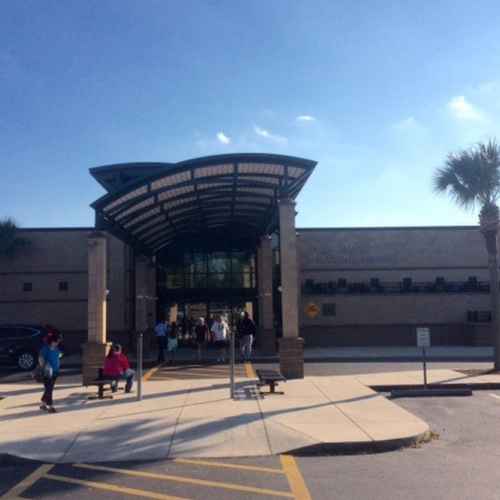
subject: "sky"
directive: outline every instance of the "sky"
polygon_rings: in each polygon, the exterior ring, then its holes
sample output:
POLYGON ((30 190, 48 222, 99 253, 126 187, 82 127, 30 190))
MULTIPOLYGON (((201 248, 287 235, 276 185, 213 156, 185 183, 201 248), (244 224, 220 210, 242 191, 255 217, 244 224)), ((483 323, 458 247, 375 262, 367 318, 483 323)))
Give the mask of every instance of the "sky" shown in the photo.
POLYGON ((248 0, 77 0, 1 0, 0 11, 0 217, 12 216, 21 227, 92 226, 94 214, 88 205, 105 192, 89 174, 88 168, 113 163, 139 161, 174 162, 205 155, 239 152, 263 152, 293 155, 315 160, 319 163, 298 199, 298 227, 346 227, 456 225, 477 223, 477 211, 465 211, 432 191, 432 175, 450 153, 500 135, 500 2, 496 0, 357 0, 248 0))

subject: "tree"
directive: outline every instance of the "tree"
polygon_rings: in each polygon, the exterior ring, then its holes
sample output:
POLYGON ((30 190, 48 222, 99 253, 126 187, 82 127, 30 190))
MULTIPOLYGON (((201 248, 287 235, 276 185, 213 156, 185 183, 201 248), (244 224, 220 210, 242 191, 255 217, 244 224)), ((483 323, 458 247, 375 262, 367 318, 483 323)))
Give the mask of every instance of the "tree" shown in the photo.
POLYGON ((19 236, 18 233, 18 228, 13 219, 7 218, 0 221, 0 258, 3 257, 14 258, 23 249, 28 245, 28 240, 19 236))
POLYGON ((470 149, 449 154, 443 167, 437 169, 434 179, 434 187, 436 192, 449 194, 458 205, 464 208, 480 207, 479 219, 480 229, 485 241, 488 258, 488 263, 490 282, 491 312, 492 318, 492 332, 495 348, 495 370, 500 370, 500 315, 499 292, 498 259, 497 239, 499 227, 499 209, 497 203, 500 193, 500 148, 495 140, 491 139, 486 144, 480 143, 470 149))

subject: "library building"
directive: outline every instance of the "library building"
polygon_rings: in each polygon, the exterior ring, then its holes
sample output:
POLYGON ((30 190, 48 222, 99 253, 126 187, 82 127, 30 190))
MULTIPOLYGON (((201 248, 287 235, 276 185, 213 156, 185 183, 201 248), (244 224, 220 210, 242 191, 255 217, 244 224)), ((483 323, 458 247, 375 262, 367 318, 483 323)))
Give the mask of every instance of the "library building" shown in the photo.
POLYGON ((196 319, 224 315, 232 325, 243 311, 248 312, 257 325, 256 349, 261 353, 279 353, 282 373, 290 378, 303 376, 303 346, 415 346, 417 326, 430 327, 432 345, 491 345, 487 254, 479 226, 328 228, 318 212, 316 228, 296 228, 294 219, 301 206, 295 200, 313 172, 317 162, 301 158, 270 154, 231 154, 192 159, 176 163, 128 163, 91 168, 90 173, 107 193, 91 204, 95 214, 95 227, 39 228, 20 228, 19 235, 29 242, 14 258, 0 257, 0 323, 52 324, 63 333, 68 350, 83 348, 84 360, 102 357, 109 340, 132 346, 137 330, 146 333, 146 349, 154 347, 151 331, 158 320, 176 321, 181 338, 190 339, 196 319))

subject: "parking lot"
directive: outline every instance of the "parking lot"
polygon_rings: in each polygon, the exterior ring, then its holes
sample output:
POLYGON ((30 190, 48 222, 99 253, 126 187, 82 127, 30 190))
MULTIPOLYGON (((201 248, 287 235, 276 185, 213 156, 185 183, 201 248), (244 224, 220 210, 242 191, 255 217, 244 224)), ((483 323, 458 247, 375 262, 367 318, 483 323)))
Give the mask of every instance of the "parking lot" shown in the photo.
POLYGON ((131 497, 166 499, 184 498, 197 499, 278 498, 310 498, 295 458, 288 456, 282 456, 263 459, 244 459, 228 461, 197 460, 181 459, 151 463, 66 464, 62 465, 36 464, 26 463, 20 468, 24 470, 24 477, 20 480, 19 467, 4 468, 2 476, 2 495, 0 499, 9 498, 63 499, 76 498, 83 500, 96 498, 109 499, 131 497), (15 476, 6 473, 11 470, 17 472, 15 476))
POLYGON ((418 500, 440 499, 474 499, 489 500, 498 499, 500 472, 495 465, 500 453, 500 391, 478 391, 471 397, 400 399, 397 403, 426 420, 436 434, 436 439, 422 446, 385 453, 344 456, 321 456, 267 457, 247 459, 190 460, 50 465, 26 462, 14 464, 0 462, 0 498, 65 499, 75 500, 141 498, 171 499, 175 498, 196 499, 258 499, 263 498, 330 499, 351 500, 359 497, 373 500, 402 499, 410 498, 418 500))
MULTIPOLYGON (((377 500, 412 498, 416 500, 469 498, 497 499, 500 471, 493 465, 500 454, 500 391, 475 391, 473 397, 423 398, 397 399, 397 404, 428 422, 436 439, 420 446, 386 453, 343 456, 281 456, 239 459, 187 459, 152 461, 130 461, 99 463, 46 464, 24 461, 13 463, 0 456, 0 498, 65 499, 73 500, 129 498, 185 499, 292 498, 345 499, 362 498, 377 500)), ((418 369, 420 363, 306 363, 306 375, 323 375, 408 370, 418 369)), ((221 365, 194 365, 166 366, 150 375, 166 381, 181 378, 228 378, 228 367, 221 365)), ((492 365, 488 363, 432 363, 431 368, 488 369, 492 365)), ((246 374, 247 366, 239 365, 236 372, 240 376, 246 374)))

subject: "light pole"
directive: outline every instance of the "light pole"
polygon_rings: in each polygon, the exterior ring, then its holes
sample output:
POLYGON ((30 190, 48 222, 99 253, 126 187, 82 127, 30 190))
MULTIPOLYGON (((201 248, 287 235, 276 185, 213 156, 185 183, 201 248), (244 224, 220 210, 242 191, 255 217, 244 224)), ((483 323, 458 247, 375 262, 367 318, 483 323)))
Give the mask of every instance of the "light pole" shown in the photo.
POLYGON ((144 333, 147 328, 147 301, 153 301, 157 300, 157 297, 142 295, 137 295, 138 314, 137 348, 137 401, 142 401, 142 390, 143 368, 143 347, 144 333))

